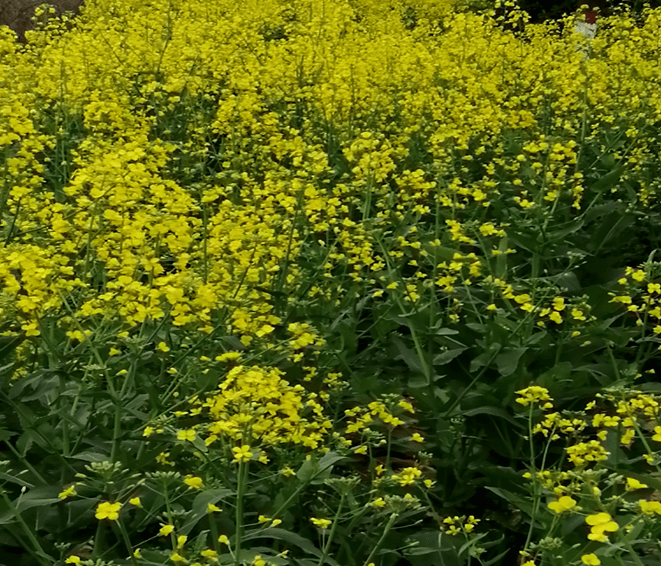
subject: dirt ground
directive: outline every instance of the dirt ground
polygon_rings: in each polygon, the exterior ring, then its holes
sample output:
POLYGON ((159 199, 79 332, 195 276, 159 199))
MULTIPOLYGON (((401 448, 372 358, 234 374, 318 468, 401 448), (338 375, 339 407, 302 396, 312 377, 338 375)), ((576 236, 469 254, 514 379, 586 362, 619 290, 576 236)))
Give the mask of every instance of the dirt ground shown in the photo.
MULTIPOLYGON (((33 28, 33 23, 31 19, 37 6, 45 3, 45 0, 0 0, 0 25, 6 25, 16 32, 20 41, 24 41, 24 32, 33 28)), ((55 7, 58 15, 67 11, 71 11, 77 13, 84 0, 50 0, 48 3, 55 7)))

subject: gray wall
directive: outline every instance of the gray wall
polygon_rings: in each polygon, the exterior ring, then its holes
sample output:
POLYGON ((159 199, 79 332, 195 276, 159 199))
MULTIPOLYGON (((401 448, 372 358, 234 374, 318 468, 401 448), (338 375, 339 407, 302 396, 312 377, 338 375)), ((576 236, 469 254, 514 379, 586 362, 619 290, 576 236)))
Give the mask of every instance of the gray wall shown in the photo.
MULTIPOLYGON (((31 18, 34 14, 34 9, 41 4, 45 3, 47 0, 0 0, 0 25, 7 25, 18 34, 19 40, 24 41, 24 31, 32 29, 33 25, 31 18)), ((58 15, 66 11, 77 12, 84 0, 48 0, 51 5, 55 7, 58 15)))

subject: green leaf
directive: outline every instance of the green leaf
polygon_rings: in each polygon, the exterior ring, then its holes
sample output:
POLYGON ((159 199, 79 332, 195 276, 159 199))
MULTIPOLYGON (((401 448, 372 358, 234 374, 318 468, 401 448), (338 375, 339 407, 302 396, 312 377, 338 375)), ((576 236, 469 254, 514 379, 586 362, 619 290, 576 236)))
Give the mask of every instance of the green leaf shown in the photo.
POLYGON ((444 328, 441 328, 434 330, 434 335, 439 336, 455 335, 459 334, 459 331, 455 330, 456 329, 444 328))
POLYGON ((584 226, 584 222, 581 218, 576 220, 568 223, 562 228, 553 232, 549 233, 549 240, 554 241, 561 241, 566 236, 578 230, 584 226))
POLYGON ((517 348, 508 348, 504 349, 504 352, 496 357, 496 362, 499 372, 503 376, 510 376, 516 371, 521 357, 528 349, 527 347, 519 347, 517 348))
MULTIPOLYGON (((504 489, 495 487, 484 487, 488 490, 499 496, 508 502, 517 509, 525 513, 529 517, 533 520, 533 509, 532 502, 527 498, 504 489)), ((537 526, 541 527, 541 524, 537 523, 537 526)), ((540 518, 536 518, 537 521, 540 518)))
POLYGON ((433 362, 434 365, 443 365, 447 364, 453 360, 467 349, 467 347, 462 348, 451 349, 444 352, 434 357, 433 362))
MULTIPOLYGON (((265 538, 270 538, 280 540, 296 546, 317 558, 321 558, 322 554, 314 545, 311 541, 295 533, 284 529, 271 527, 273 528, 257 529, 248 531, 244 534, 243 539, 247 540, 265 538)), ((325 561, 336 566, 338 564, 326 557, 325 561)))
POLYGON ((492 358, 495 352, 497 352, 502 346, 498 343, 492 343, 487 350, 483 352, 471 361, 470 370, 471 374, 480 368, 487 365, 492 358))
POLYGON ((408 348, 400 338, 393 335, 392 340, 399 352, 399 358, 403 359, 404 361, 411 370, 417 373, 423 373, 423 369, 418 356, 412 349, 408 348))
POLYGON ((518 428, 524 428, 523 424, 514 419, 511 415, 504 410, 503 409, 491 406, 484 406, 466 410, 461 410, 460 415, 465 416, 473 416, 483 414, 493 415, 504 419, 513 424, 518 428))
MULTIPOLYGON (((59 492, 59 488, 54 486, 41 486, 28 491, 17 498, 13 503, 16 509, 19 514, 29 509, 37 507, 48 507, 54 504, 62 501, 57 495, 59 492)), ((14 512, 10 510, 0 516, 0 524, 5 524, 12 523, 15 517, 14 512)))
POLYGON ((72 456, 71 459, 75 459, 80 460, 91 462, 101 462, 109 460, 109 455, 91 451, 84 451, 72 456))
POLYGON ((208 513, 207 509, 209 504, 215 504, 224 498, 228 498, 235 493, 229 489, 206 489, 196 495, 191 508, 192 514, 180 531, 184 535, 188 535, 192 529, 202 518, 206 517, 208 513))
POLYGON ((613 188, 618 182, 620 177, 624 171, 624 166, 618 165, 613 170, 606 174, 590 186, 589 191, 592 192, 605 192, 613 188))
POLYGON ((303 463, 297 473, 297 478, 304 482, 309 482, 312 484, 318 484, 323 483, 325 479, 329 478, 334 464, 346 458, 331 451, 327 453, 318 461, 313 457, 303 463))

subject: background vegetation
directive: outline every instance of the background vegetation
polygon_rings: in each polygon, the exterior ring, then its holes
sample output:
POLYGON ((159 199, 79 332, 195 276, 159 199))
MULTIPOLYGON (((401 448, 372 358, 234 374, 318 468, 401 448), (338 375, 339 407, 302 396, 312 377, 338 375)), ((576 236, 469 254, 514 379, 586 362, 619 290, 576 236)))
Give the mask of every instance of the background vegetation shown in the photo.
POLYGON ((660 10, 604 18, 594 41, 572 33, 574 19, 535 25, 515 6, 482 7, 436 0, 186 0, 88 0, 77 18, 54 19, 48 7, 37 10, 38 25, 21 46, 7 27, 0 30, 0 553, 7 564, 269 564, 281 565, 362 564, 658 564, 661 505, 659 386, 655 373, 661 345, 661 265, 657 257, 659 238, 660 10))

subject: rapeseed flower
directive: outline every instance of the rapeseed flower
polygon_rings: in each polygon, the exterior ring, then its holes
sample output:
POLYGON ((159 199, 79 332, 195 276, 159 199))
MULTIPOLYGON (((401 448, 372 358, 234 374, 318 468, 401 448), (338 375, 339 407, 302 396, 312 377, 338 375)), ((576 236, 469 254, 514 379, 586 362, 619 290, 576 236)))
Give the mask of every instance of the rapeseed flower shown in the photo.
POLYGON ((122 505, 121 503, 117 502, 112 503, 108 502, 103 502, 98 505, 96 510, 95 517, 100 520, 105 519, 113 520, 117 520, 119 516, 119 511, 122 505))
MULTIPOLYGON (((526 406, 532 403, 549 402, 551 398, 547 389, 539 386, 532 386, 515 392, 520 395, 515 401, 520 404, 526 406)), ((545 403, 543 407, 547 405, 545 403)))
POLYGON ((164 524, 160 529, 157 535, 160 536, 167 536, 172 533, 174 529, 174 525, 170 524, 164 524))
POLYGON ((313 524, 321 528, 322 529, 327 529, 330 525, 332 523, 330 520, 326 519, 318 519, 313 517, 309 519, 313 524))
POLYGON ((71 496, 77 495, 76 489, 75 488, 75 484, 65 489, 65 490, 59 493, 58 497, 63 500, 71 496))
POLYGON ((653 514, 661 515, 661 503, 657 501, 653 501, 639 500, 638 503, 642 513, 649 515, 655 515, 653 514))
POLYGON ((253 454, 250 450, 250 445, 243 445, 240 447, 233 447, 232 449, 234 456, 233 462, 241 463, 250 460, 253 454))
POLYGON ((192 442, 194 441, 196 437, 196 433, 194 429, 191 429, 187 430, 181 430, 177 431, 177 439, 179 440, 192 442))
POLYGON ((586 516, 586 523, 591 526, 591 531, 587 538, 599 542, 608 542, 608 536, 605 532, 616 532, 619 528, 618 524, 612 520, 611 515, 605 512, 603 512, 586 516))
POLYGON ((648 487, 649 486, 643 483, 642 483, 636 479, 628 477, 626 479, 626 490, 628 491, 632 491, 648 487))
POLYGON ((184 483, 188 486, 192 488, 198 489, 198 490, 203 488, 204 484, 203 480, 199 477, 191 475, 187 475, 184 479, 184 483))
POLYGON ((546 506, 558 515, 566 511, 570 510, 576 506, 577 502, 572 498, 568 496, 561 496, 558 500, 551 502, 546 506))

